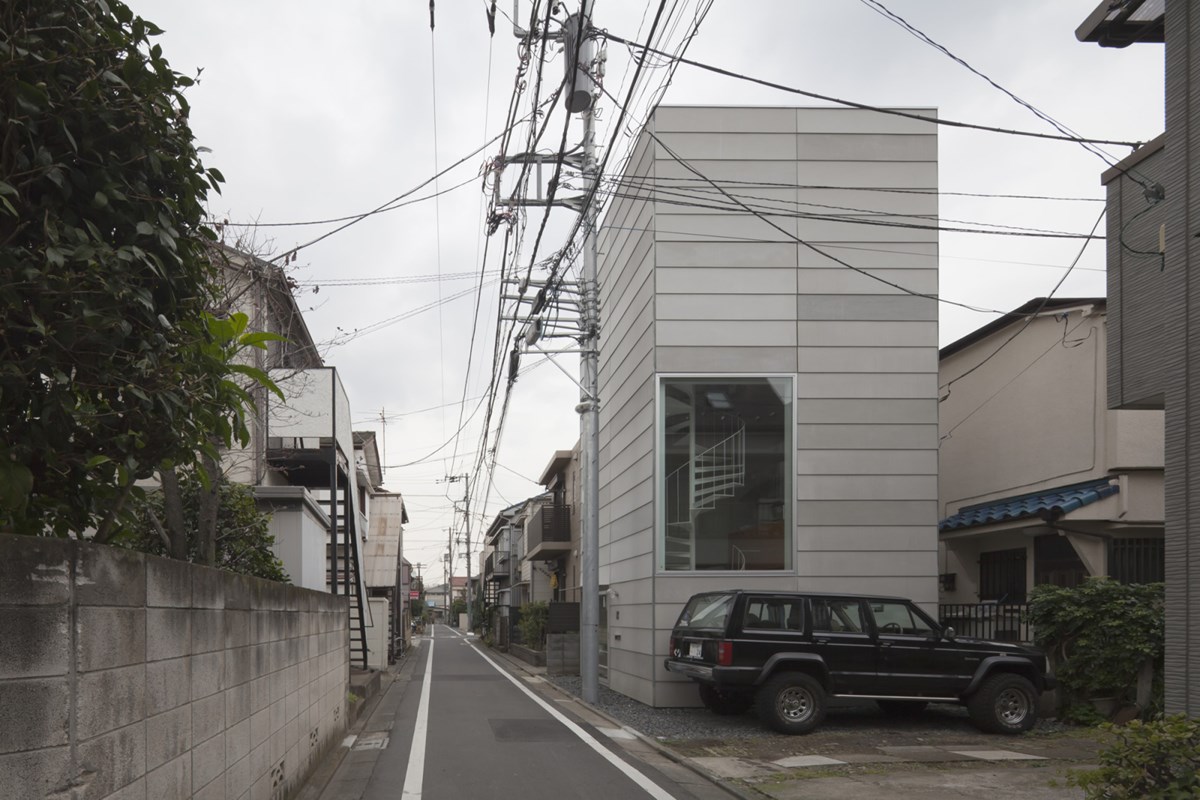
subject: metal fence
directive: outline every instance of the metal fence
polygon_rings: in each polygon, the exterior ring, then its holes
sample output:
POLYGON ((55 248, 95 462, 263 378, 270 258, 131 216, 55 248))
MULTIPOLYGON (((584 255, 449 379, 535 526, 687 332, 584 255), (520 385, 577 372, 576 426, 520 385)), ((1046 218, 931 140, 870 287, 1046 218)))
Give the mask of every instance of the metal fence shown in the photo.
POLYGON ((1032 642, 1032 630, 1029 620, 1029 603, 1012 604, 986 603, 972 604, 939 604, 939 622, 944 626, 954 627, 956 635, 985 639, 1026 643, 1032 642))

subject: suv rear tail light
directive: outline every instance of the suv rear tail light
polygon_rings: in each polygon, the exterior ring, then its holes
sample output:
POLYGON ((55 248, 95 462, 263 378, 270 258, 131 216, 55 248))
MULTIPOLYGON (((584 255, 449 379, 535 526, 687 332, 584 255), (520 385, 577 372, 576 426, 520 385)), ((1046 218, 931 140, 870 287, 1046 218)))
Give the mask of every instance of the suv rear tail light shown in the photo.
POLYGON ((674 637, 669 638, 669 645, 668 652, 669 656, 678 657, 679 653, 677 650, 676 641, 674 637))
POLYGON ((729 641, 719 641, 717 644, 717 664, 723 666, 731 666, 733 662, 733 643, 729 641))

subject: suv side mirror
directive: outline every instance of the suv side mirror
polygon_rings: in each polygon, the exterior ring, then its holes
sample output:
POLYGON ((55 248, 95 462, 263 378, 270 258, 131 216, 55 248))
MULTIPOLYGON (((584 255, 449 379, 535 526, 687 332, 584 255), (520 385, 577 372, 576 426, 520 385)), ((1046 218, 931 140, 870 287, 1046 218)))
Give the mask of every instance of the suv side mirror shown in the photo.
POLYGON ((953 641, 956 637, 956 632, 954 628, 950 626, 943 629, 942 634, 943 638, 949 641, 953 641))

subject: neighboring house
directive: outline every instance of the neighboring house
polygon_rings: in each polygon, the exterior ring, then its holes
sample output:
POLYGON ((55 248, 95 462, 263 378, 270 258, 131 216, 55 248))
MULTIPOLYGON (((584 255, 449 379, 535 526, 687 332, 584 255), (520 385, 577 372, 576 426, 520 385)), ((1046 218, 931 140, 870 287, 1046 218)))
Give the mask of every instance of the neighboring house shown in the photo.
POLYGON ((561 543, 554 540, 563 538, 560 525, 556 531, 553 526, 555 519, 542 512, 543 507, 553 502, 552 494, 546 493, 529 499, 519 504, 511 520, 509 537, 512 574, 510 580, 509 606, 519 608, 533 601, 548 601, 552 598, 551 573, 541 561, 528 558, 529 551, 546 552, 560 547, 561 543), (551 531, 549 541, 545 538, 548 524, 551 531))
MULTIPOLYGON (((1193 389, 1200 376, 1200 351, 1195 347, 1200 331, 1200 282, 1193 280, 1192 255, 1200 261, 1200 194, 1196 190, 1195 164, 1200 164, 1200 147, 1192 134, 1200 117, 1200 83, 1192 78, 1200 58, 1200 5, 1180 0, 1128 0, 1118 3, 1103 0, 1075 32, 1080 40, 1118 48, 1137 42, 1165 43, 1165 133, 1103 174, 1108 193, 1107 235, 1110 336, 1108 375, 1109 405, 1114 408, 1164 408, 1165 468, 1166 631, 1164 668, 1166 712, 1200 716, 1200 593, 1192 589, 1200 579, 1200 404, 1193 389)), ((1120 103, 1110 87, 1097 87, 1098 100, 1120 103)))
POLYGON ((379 460, 372 434, 356 443, 352 430, 349 400, 336 369, 325 365, 306 326, 285 272, 278 266, 221 245, 214 245, 214 259, 220 264, 224 281, 224 312, 247 314, 250 330, 278 333, 284 340, 270 343, 265 351, 253 349, 245 353, 252 365, 265 371, 285 394, 283 401, 261 387, 252 390, 257 406, 249 424, 251 439, 247 447, 230 449, 223 457, 223 469, 230 480, 252 486, 260 509, 272 513, 271 532, 276 540, 275 551, 295 585, 350 596, 351 654, 361 667, 367 664, 366 628, 370 620, 362 577, 362 546, 367 535, 369 498, 379 487, 379 460))
POLYGON ((975 604, 1018 605, 1026 603, 1028 590, 1041 583, 1072 587, 1088 576, 1109 576, 1127 583, 1163 580, 1163 414, 1155 410, 1108 410, 1105 362, 1108 333, 1104 298, 1037 298, 941 349, 939 379, 941 392, 939 498, 943 619, 964 634, 1024 639, 1019 609, 986 612, 975 604))
POLYGON ((911 597, 933 612, 937 602, 937 140, 935 124, 869 111, 844 109, 657 107, 640 135, 599 232, 599 287, 603 336, 600 345, 600 583, 607 605, 601 669, 610 687, 652 706, 696 705, 695 686, 663 669, 671 626, 689 595, 713 588, 840 590, 911 597))
POLYGON ((372 607, 371 628, 368 632, 369 642, 382 643, 382 648, 377 650, 378 644, 372 644, 371 666, 392 664, 404 650, 408 604, 403 555, 403 525, 408 523, 407 509, 401 495, 381 492, 372 495, 369 534, 364 549, 365 582, 372 607))
POLYGON ((524 500, 500 511, 490 524, 484 535, 484 555, 481 576, 485 613, 494 641, 501 647, 507 647, 511 630, 512 587, 514 582, 520 579, 520 560, 515 550, 516 538, 514 530, 514 521, 525 504, 524 500))
POLYGON ((451 576, 451 603, 458 601, 466 602, 467 598, 468 578, 464 576, 451 576))
POLYGON ((523 560, 531 563, 533 571, 545 576, 549 597, 534 597, 540 599, 578 602, 580 598, 580 475, 579 448, 578 443, 573 450, 557 450, 537 482, 547 489, 549 500, 531 501, 535 506, 527 522, 527 547, 523 560))

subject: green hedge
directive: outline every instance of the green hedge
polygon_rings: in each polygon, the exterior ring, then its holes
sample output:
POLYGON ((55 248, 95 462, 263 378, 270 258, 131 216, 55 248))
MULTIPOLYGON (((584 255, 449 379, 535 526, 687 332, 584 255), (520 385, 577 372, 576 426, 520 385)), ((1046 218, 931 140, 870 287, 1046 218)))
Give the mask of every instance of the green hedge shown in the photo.
POLYGON ((1105 724, 1102 729, 1112 737, 1109 744, 1099 755, 1099 767, 1094 770, 1071 772, 1067 782, 1084 789, 1086 800, 1189 800, 1200 796, 1200 723, 1179 715, 1147 723, 1135 721, 1121 728, 1105 724))
MULTIPOLYGON (((1036 644, 1048 652, 1060 684, 1068 716, 1087 718, 1087 710, 1072 715, 1072 710, 1087 709, 1086 700, 1096 697, 1114 697, 1127 702, 1133 700, 1139 672, 1146 662, 1152 663, 1160 676, 1164 646, 1164 584, 1124 584, 1105 578, 1089 578, 1079 586, 1071 589, 1047 585, 1036 586, 1030 597, 1030 616, 1036 644)), ((1161 708, 1161 684, 1156 681, 1157 702, 1150 703, 1152 708, 1161 708)))

